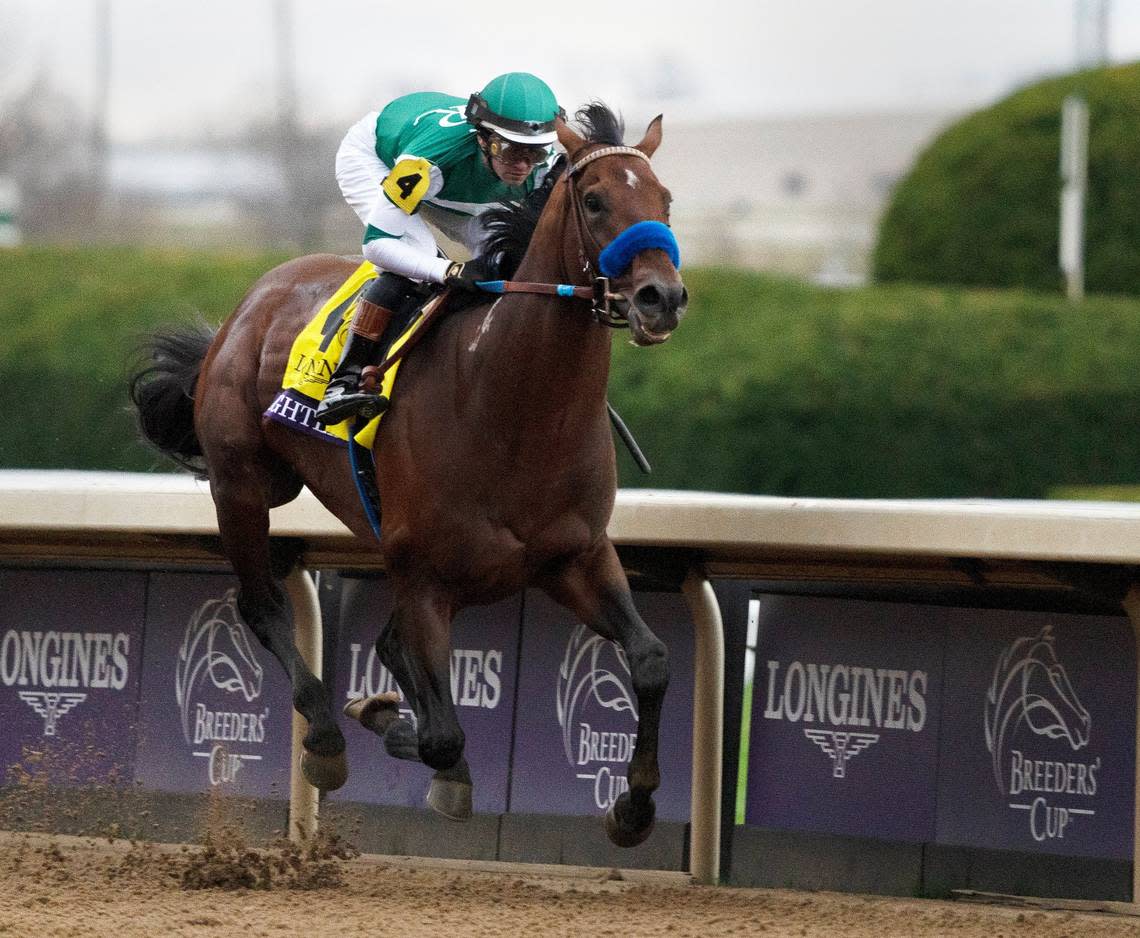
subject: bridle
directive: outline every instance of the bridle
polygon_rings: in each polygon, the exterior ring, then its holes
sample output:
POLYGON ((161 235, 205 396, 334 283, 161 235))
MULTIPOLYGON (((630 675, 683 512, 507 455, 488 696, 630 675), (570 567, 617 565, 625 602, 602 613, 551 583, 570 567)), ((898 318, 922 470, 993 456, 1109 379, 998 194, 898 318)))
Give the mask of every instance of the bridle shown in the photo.
POLYGON ((487 292, 500 293, 522 292, 588 300, 596 322, 612 328, 629 328, 628 315, 615 308, 612 303, 626 299, 622 294, 611 292, 611 274, 620 276, 634 253, 649 248, 660 248, 668 252, 675 265, 679 265, 679 253, 675 239, 668 227, 659 222, 640 221, 623 231, 603 249, 582 216, 582 203, 576 184, 577 176, 583 168, 601 158, 617 155, 634 156, 649 163, 651 158, 637 148, 614 144, 594 150, 569 166, 564 175, 571 215, 578 245, 578 259, 582 273, 590 279, 590 285, 552 284, 497 280, 480 282, 479 286, 487 292), (595 272, 587 247, 586 235, 598 257, 599 271, 595 272), (607 274, 607 266, 616 267, 616 273, 611 269, 607 274))
POLYGON ((588 277, 593 285, 592 292, 592 312, 599 323, 614 328, 629 328, 628 318, 613 307, 612 301, 625 298, 620 294, 610 292, 610 278, 603 275, 595 275, 590 261, 584 234, 588 234, 596 254, 601 255, 602 247, 582 216, 582 202, 576 184, 576 179, 581 170, 598 159, 615 155, 635 156, 649 163, 650 159, 645 153, 633 147, 615 145, 600 148, 589 153, 568 168, 565 175, 573 222, 578 243, 578 258, 582 273, 588 277))

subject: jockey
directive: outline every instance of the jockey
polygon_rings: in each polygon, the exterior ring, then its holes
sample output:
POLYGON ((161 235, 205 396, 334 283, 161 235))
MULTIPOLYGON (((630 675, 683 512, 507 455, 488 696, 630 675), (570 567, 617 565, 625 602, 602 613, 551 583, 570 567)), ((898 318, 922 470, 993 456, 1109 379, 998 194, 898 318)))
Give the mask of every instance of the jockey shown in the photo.
POLYGON ((381 111, 368 114, 348 131, 336 155, 336 177, 345 199, 364 223, 363 255, 382 271, 361 295, 342 356, 314 417, 322 425, 338 424, 367 406, 374 414, 387 407, 387 398, 358 388, 363 367, 380 361, 424 299, 427 282, 476 291, 476 281, 494 279, 495 263, 480 255, 485 233, 478 216, 498 203, 517 201, 541 183, 550 167, 556 118, 564 115, 548 85, 530 73, 514 72, 498 76, 467 100, 435 92, 414 93, 395 99, 381 111), (426 222, 470 251, 474 259, 462 264, 443 256, 426 222))

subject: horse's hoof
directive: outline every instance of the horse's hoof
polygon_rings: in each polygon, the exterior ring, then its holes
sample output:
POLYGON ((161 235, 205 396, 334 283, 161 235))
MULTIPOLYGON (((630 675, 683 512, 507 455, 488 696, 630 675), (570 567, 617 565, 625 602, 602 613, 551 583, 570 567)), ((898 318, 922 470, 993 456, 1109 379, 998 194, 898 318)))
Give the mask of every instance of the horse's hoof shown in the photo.
POLYGON ((627 792, 623 792, 607 812, 605 818, 606 833, 611 842, 617 846, 627 848, 638 846, 646 840, 655 827, 655 804, 651 798, 648 802, 648 810, 643 812, 646 816, 639 819, 632 816, 632 803, 627 792))
POLYGON ((407 719, 399 718, 391 721, 386 730, 383 738, 386 751, 393 757, 416 762, 420 761, 418 738, 415 729, 407 719))
POLYGON ((472 794, 473 788, 472 783, 443 778, 437 775, 432 779, 426 799, 428 806, 438 813, 453 821, 468 821, 472 814, 472 794))
POLYGON ((301 755, 301 771, 307 782, 323 792, 336 790, 343 786, 349 775, 345 751, 333 756, 321 756, 306 750, 301 755))
POLYGON ((394 692, 385 692, 365 698, 357 698, 350 701, 343 708, 343 714, 358 721, 366 728, 383 737, 393 721, 399 717, 399 695, 394 692))

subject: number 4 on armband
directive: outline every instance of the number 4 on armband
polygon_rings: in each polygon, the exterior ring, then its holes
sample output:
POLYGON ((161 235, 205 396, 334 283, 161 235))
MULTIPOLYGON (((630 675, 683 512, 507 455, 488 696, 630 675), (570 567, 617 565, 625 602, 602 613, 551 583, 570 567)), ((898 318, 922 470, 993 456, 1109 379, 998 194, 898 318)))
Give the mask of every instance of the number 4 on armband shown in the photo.
POLYGON ((391 202, 408 214, 414 213, 427 193, 430 183, 430 165, 427 160, 410 158, 399 161, 382 182, 382 188, 391 202))
POLYGON ((401 197, 406 200, 410 198, 414 191, 416 186, 423 177, 418 173, 399 177, 395 182, 400 191, 401 197))

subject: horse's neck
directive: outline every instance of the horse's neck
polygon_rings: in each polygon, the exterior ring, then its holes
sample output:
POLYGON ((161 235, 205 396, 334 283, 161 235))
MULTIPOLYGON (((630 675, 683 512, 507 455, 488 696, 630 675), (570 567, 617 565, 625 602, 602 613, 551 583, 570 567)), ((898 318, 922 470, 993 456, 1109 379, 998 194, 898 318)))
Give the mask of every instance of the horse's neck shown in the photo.
MULTIPOLYGON (((484 324, 495 332, 494 348, 488 354, 509 363, 509 368, 497 370, 504 380, 544 409, 557 409, 570 399, 599 406, 604 404, 609 371, 611 340, 610 330, 596 323, 587 301, 555 296, 527 294, 507 294, 488 314, 484 324)), ((554 195, 535 232, 530 247, 513 278, 518 281, 545 283, 585 283, 584 274, 566 269, 564 237, 574 238, 573 230, 562 231, 565 216, 554 195)))

